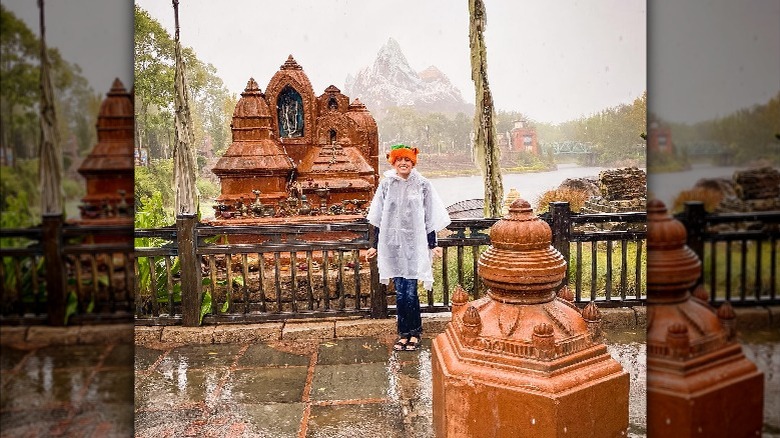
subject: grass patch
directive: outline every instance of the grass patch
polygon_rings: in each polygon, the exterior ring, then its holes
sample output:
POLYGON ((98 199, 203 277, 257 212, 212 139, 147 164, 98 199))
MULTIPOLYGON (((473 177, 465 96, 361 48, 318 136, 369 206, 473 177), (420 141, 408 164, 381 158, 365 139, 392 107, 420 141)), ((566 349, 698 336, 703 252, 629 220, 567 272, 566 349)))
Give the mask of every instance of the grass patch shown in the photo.
MULTIPOLYGON (((703 270, 705 289, 719 299, 740 299, 743 295, 750 300, 758 294, 760 297, 769 298, 772 284, 771 274, 773 267, 771 261, 772 244, 767 241, 762 241, 760 245, 755 241, 746 241, 743 254, 743 242, 731 242, 730 249, 726 242, 718 242, 714 245, 706 243, 704 251, 703 270), (715 288, 712 284, 712 278, 713 266, 716 274, 715 279, 715 288), (730 296, 727 296, 727 288, 730 284, 730 296), (713 250, 716 261, 713 265, 713 250), (731 272, 729 277, 729 268, 731 272)), ((780 276, 775 266, 775 291, 780 293, 780 276)), ((775 241, 776 255, 780 245, 775 241)), ((775 261, 777 264, 777 254, 775 261)))
MULTIPOLYGON (((571 243, 569 266, 569 286, 572 292, 576 292, 578 268, 581 272, 581 300, 591 299, 591 289, 595 298, 605 299, 607 291, 607 242, 596 242, 596 260, 595 283, 593 277, 593 257, 591 243, 586 242, 581 244, 581 266, 577 267, 577 243, 571 243)), ((611 245, 611 277, 609 283, 611 287, 611 298, 620 297, 623 292, 627 298, 635 298, 638 292, 640 297, 646 296, 646 244, 642 244, 639 264, 640 268, 638 289, 637 291, 636 270, 638 247, 636 242, 626 242, 625 288, 622 277, 623 265, 623 247, 619 240, 611 245)), ((473 300, 484 295, 486 288, 480 280, 475 292, 474 269, 474 255, 472 247, 464 247, 462 253, 462 269, 458 271, 459 259, 457 248, 452 247, 447 250, 448 305, 456 285, 461 284, 473 300)), ((435 303, 444 303, 443 278, 443 258, 434 259, 433 268, 434 275, 433 298, 435 303)), ((419 294, 422 303, 427 305, 428 293, 421 289, 419 294)), ((487 246, 479 246, 476 257, 488 248, 487 246)))

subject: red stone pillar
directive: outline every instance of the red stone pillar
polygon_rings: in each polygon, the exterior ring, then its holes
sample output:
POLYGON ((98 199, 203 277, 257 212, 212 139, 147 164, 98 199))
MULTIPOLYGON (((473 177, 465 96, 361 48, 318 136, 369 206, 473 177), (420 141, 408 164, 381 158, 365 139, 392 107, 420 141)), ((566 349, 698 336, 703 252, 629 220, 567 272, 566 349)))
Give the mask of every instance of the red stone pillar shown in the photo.
POLYGON ((717 311, 704 300, 689 293, 696 285, 701 272, 701 261, 686 244, 687 233, 683 224, 671 217, 662 202, 653 199, 648 205, 648 232, 647 285, 648 293, 647 366, 647 423, 648 437, 737 437, 760 436, 763 422, 763 374, 743 354, 741 348, 735 341, 735 314, 727 301, 717 311))
POLYGON ((595 305, 589 306, 586 319, 570 301, 556 296, 556 289, 566 274, 566 261, 551 245, 552 234, 549 226, 536 217, 527 201, 518 198, 510 207, 509 213, 490 229, 492 246, 478 259, 479 275, 489 288, 487 296, 468 303, 458 294, 453 294, 453 319, 442 334, 436 337, 432 346, 434 427, 436 437, 600 437, 625 436, 627 432, 629 381, 628 375, 600 342, 600 315, 595 305))

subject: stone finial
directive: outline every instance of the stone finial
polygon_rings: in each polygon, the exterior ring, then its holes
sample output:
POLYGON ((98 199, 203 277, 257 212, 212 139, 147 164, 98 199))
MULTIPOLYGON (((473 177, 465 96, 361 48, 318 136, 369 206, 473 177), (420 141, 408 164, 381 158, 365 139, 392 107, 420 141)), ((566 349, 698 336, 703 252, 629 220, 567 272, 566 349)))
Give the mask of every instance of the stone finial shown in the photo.
POLYGON ((570 288, 566 285, 565 284, 557 293, 557 297, 561 299, 571 303, 574 299, 574 295, 570 288))
POLYGON ((544 360, 549 359, 553 359, 555 356, 555 347, 553 326, 548 323, 542 323, 535 325, 533 329, 532 342, 536 352, 537 357, 544 360))
POLYGON ((717 310, 717 315, 720 322, 726 332, 727 338, 730 341, 735 339, 736 335, 736 314, 732 306, 729 301, 725 301, 717 310))
POLYGON ((697 285, 692 294, 694 298, 698 299, 705 303, 709 303, 709 298, 710 300, 709 294, 703 284, 702 285, 701 283, 697 285))
POLYGON ((477 309, 473 306, 469 306, 466 310, 462 317, 462 331, 464 336, 471 337, 477 337, 482 327, 482 323, 481 318, 477 309))
POLYGON ((292 55, 293 54, 290 54, 285 62, 280 68, 282 70, 302 70, 302 68, 295 60, 292 55))
POLYGON ((594 301, 592 301, 582 309, 582 316, 585 320, 587 324, 590 337, 593 342, 600 342, 603 336, 602 325, 602 316, 600 311, 594 301))
POLYGON ((683 224, 669 215, 663 202, 656 200, 651 200, 647 207, 647 244, 648 248, 647 265, 647 275, 648 303, 671 303, 684 301, 690 296, 688 291, 695 285, 701 273, 701 263, 695 253, 686 245, 687 233, 683 224))
POLYGON ((330 94, 333 93, 333 94, 342 92, 341 91, 341 90, 334 85, 331 84, 331 85, 326 88, 325 91, 325 92, 330 94))
POLYGON ((455 305, 462 305, 469 301, 469 295, 461 285, 457 284, 454 289, 452 295, 452 303, 455 305))
POLYGON ((534 213, 529 202, 522 199, 518 199, 510 205, 509 212, 490 228, 491 245, 480 257, 478 263, 480 276, 490 289, 489 294, 496 299, 504 302, 522 304, 538 304, 552 301, 555 297, 555 289, 565 277, 566 262, 561 254, 551 246, 552 233, 548 224, 537 217, 534 213))
POLYGON ((122 82, 119 78, 115 78, 114 83, 113 81, 110 91, 106 94, 109 95, 113 95, 120 94, 125 95, 123 94, 128 94, 125 87, 122 82))
POLYGON ((454 321, 458 315, 462 313, 465 309, 464 305, 469 301, 469 295, 463 288, 460 284, 455 286, 452 295, 452 317, 454 321))
POLYGON ((355 98, 349 105, 348 107, 348 111, 353 112, 368 112, 368 110, 366 106, 361 102, 359 98, 355 98))
POLYGON ((261 90, 259 86, 253 77, 251 77, 248 81, 244 91, 241 96, 248 94, 260 94, 261 90))
POLYGON ((679 359, 686 359, 690 353, 690 339, 687 325, 680 323, 673 323, 667 327, 666 343, 671 357, 679 359))

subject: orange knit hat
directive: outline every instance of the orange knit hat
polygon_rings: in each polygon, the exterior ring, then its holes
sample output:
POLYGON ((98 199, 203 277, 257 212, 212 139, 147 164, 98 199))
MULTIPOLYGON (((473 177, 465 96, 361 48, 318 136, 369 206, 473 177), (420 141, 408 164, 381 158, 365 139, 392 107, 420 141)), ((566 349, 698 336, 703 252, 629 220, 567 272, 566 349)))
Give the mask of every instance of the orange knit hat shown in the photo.
POLYGON ((388 160, 392 165, 399 157, 405 157, 411 160, 414 166, 417 162, 418 148, 412 148, 408 146, 402 144, 398 144, 391 147, 391 151, 387 155, 388 160))

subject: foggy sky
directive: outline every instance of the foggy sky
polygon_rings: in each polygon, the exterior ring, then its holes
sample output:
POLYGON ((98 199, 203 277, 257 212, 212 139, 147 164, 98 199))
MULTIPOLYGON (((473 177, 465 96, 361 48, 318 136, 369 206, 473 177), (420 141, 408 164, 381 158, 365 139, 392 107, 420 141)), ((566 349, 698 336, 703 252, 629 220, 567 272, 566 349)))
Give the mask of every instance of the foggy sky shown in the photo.
MULTIPOLYGON (((378 2, 358 0, 321 0, 314 2, 280 2, 187 0, 181 2, 179 14, 182 44, 193 47, 200 59, 213 64, 231 92, 241 93, 251 75, 263 88, 291 53, 308 75, 317 94, 332 84, 343 90, 345 78, 372 63, 381 46, 391 37, 398 42, 412 68, 419 72, 431 65, 437 66, 461 92, 467 102, 474 102, 474 87, 471 81, 468 32, 468 2, 447 0, 378 2)), ((489 80, 497 109, 521 111, 537 121, 560 122, 596 112, 606 107, 631 102, 646 89, 646 29, 645 2, 641 0, 564 1, 560 2, 486 0, 488 22, 485 36, 488 53, 489 80)), ((174 16, 170 2, 155 0, 138 0, 138 4, 173 34, 174 16)))
MULTIPOLYGON (((83 75, 96 92, 103 94, 108 93, 115 78, 119 78, 128 90, 132 87, 133 75, 133 0, 45 0, 46 46, 58 48, 64 59, 81 67, 83 75)), ((36 36, 40 35, 38 0, 2 0, 3 6, 23 21, 36 36)))
MULTIPOLYGON (((488 22, 486 34, 490 86, 498 109, 522 111, 538 121, 559 122, 630 101, 647 88, 650 93, 648 106, 666 120, 694 122, 724 115, 741 108, 761 104, 780 91, 780 0, 751 0, 740 2, 728 0, 656 0, 646 6, 644 1, 524 1, 486 0, 488 22)), ((293 54, 308 74, 318 94, 332 83, 342 89, 346 76, 371 63, 380 47, 392 36, 398 41, 413 69, 419 71, 436 64, 472 103, 474 98, 469 64, 467 3, 442 0, 381 2, 354 0, 319 0, 315 2, 225 1, 181 0, 182 43, 193 47, 200 58, 215 65, 230 90, 239 93, 252 75, 263 88, 289 54, 293 54)), ((129 88, 132 80, 133 2, 128 0, 46 0, 47 43, 58 48, 66 59, 80 65, 84 75, 96 91, 105 93, 116 76, 129 88)), ((38 35, 37 0, 1 0, 38 35)), ((169 0, 141 0, 137 3, 173 31, 173 11, 169 0)))

